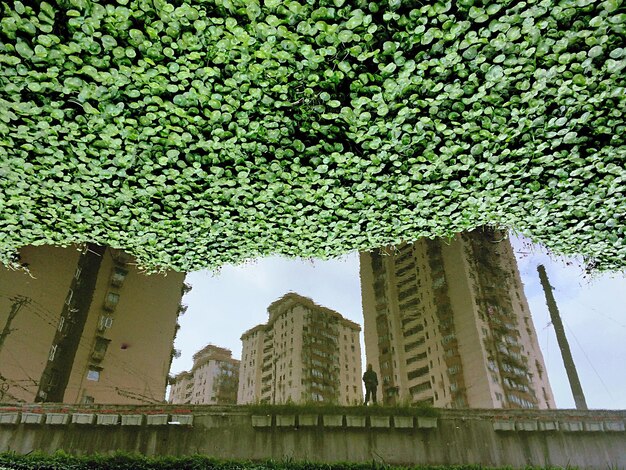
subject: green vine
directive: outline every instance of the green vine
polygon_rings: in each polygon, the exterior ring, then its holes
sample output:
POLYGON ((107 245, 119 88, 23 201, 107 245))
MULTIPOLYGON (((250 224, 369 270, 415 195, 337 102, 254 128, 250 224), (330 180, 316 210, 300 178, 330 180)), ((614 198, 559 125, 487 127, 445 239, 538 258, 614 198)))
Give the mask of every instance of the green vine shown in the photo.
POLYGON ((626 257, 625 222, 626 98, 626 12, 621 0, 504 1, 326 0, 63 0, 40 2, 0 1, 0 259, 7 265, 18 248, 30 244, 100 243, 128 250, 148 269, 197 270, 272 254, 325 258, 422 237, 446 236, 487 224, 514 228, 558 254, 581 254, 595 270, 624 269, 626 257))

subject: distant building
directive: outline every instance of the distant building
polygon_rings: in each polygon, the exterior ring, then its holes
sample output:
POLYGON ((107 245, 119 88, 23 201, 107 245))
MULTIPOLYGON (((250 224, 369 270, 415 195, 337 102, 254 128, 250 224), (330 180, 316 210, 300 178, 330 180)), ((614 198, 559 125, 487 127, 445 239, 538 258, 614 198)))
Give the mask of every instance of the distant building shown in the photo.
POLYGON ((237 404, 238 381, 240 361, 233 358, 230 350, 209 344, 193 356, 193 366, 190 372, 183 372, 175 376, 171 382, 171 386, 169 402, 177 404, 237 404))
POLYGON ((359 338, 360 326, 342 317, 338 312, 318 305, 310 299, 294 293, 288 293, 268 307, 269 319, 266 324, 256 326, 242 335, 243 348, 239 382, 238 403, 287 403, 326 402, 346 405, 360 403, 363 399, 361 379, 361 355, 359 338))
POLYGON ((513 251, 506 233, 477 230, 459 235, 450 241, 423 239, 415 243, 399 246, 397 250, 379 250, 360 254, 360 264, 366 353, 379 377, 379 388, 386 403, 409 402, 429 402, 439 407, 465 408, 554 408, 555 404, 513 251))
POLYGON ((88 244, 84 250, 46 246, 26 247, 20 251, 20 263, 28 267, 30 273, 8 270, 0 265, 0 329, 4 332, 0 341, 0 402, 50 402, 132 404, 164 402, 167 376, 173 353, 173 344, 184 286, 184 273, 169 272, 165 275, 145 275, 136 268, 132 258, 121 251, 88 244))

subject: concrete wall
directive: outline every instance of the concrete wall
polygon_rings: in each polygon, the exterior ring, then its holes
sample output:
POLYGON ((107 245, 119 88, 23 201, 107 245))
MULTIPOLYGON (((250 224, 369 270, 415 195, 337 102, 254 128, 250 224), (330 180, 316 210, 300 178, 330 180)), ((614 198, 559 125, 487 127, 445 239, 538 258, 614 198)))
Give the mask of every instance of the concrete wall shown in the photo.
POLYGON ((78 409, 46 407, 0 408, 0 451, 30 452, 36 450, 51 452, 60 449, 77 454, 104 453, 118 450, 153 455, 185 455, 199 453, 218 458, 237 459, 287 459, 333 462, 343 461, 362 462, 375 461, 398 464, 468 464, 524 466, 571 466, 594 469, 626 468, 626 411, 566 411, 443 410, 437 419, 385 417, 351 417, 348 409, 339 415, 289 416, 252 416, 244 407, 195 406, 129 407, 101 405, 78 409))

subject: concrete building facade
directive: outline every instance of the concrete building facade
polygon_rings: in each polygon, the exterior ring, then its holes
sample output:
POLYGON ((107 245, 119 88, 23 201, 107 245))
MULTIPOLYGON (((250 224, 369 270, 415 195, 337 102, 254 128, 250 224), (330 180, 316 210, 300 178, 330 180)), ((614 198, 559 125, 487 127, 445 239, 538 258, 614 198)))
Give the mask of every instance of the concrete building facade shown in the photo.
POLYGON ((310 299, 294 293, 288 293, 268 307, 269 319, 266 324, 257 326, 245 332, 241 337, 243 345, 239 381, 238 404, 255 403, 292 403, 322 402, 346 405, 360 403, 363 397, 361 381, 361 355, 359 339, 360 325, 344 318, 337 312, 317 304, 310 299))
POLYGON ((460 234, 450 241, 423 239, 415 243, 360 254, 360 263, 366 354, 379 376, 379 391, 385 403, 428 402, 437 407, 458 408, 554 408, 555 404, 513 251, 506 233, 484 229, 460 234))
POLYGON ((162 402, 165 397, 166 380, 173 354, 173 344, 184 286, 184 273, 169 272, 165 275, 145 275, 138 270, 132 258, 122 251, 88 244, 82 251, 75 247, 65 248, 45 246, 22 248, 19 261, 30 271, 12 271, 0 266, 0 323, 6 330, 0 349, 0 384, 5 402, 48 402, 137 404, 162 402), (24 301, 17 313, 11 317, 16 301, 24 301))
POLYGON ((193 355, 193 366, 190 372, 183 372, 175 376, 171 382, 169 402, 176 404, 237 404, 237 398, 240 361, 232 357, 232 352, 228 349, 209 344, 193 355))

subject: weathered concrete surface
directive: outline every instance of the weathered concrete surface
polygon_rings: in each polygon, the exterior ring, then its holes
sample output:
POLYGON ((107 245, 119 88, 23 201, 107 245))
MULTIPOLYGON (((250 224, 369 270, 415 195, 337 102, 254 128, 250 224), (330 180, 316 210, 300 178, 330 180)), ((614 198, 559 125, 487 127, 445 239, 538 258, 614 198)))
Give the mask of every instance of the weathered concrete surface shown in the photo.
MULTIPOLYGON (((290 459, 329 462, 348 461, 357 462, 381 462, 402 464, 479 464, 490 466, 574 466, 593 469, 626 468, 626 411, 579 411, 442 410, 435 427, 420 427, 420 420, 415 420, 413 428, 396 427, 392 419, 390 427, 372 427, 369 417, 364 427, 347 427, 349 419, 344 419, 339 427, 324 426, 320 419, 317 425, 277 425, 276 416, 267 425, 253 426, 252 416, 244 408, 200 406, 182 410, 179 406, 147 407, 84 407, 79 410, 48 407, 34 410, 43 413, 70 413, 168 415, 168 422, 186 422, 182 417, 193 414, 192 426, 176 424, 149 425, 147 419, 142 420, 143 425, 103 425, 71 423, 63 425, 31 424, 16 424, 9 414, 29 412, 33 409, 0 409, 0 451, 30 452, 36 450, 51 452, 60 449, 77 454, 104 453, 115 451, 137 452, 147 455, 173 455, 202 454, 218 458, 235 459, 290 459)), ((434 425, 423 420, 422 425, 434 425)))

